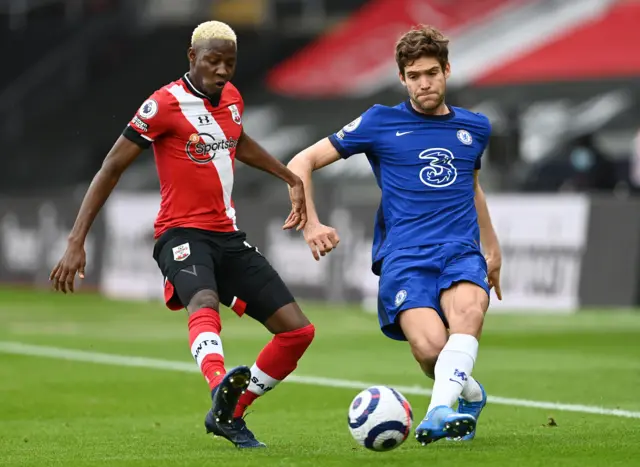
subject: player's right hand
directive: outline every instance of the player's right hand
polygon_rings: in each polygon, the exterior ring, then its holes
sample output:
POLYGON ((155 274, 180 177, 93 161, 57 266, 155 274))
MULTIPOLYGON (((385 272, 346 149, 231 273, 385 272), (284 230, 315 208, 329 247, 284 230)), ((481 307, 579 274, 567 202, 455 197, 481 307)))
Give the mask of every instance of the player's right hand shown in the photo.
POLYGON ((289 189, 289 193, 292 206, 292 209, 283 226, 284 231, 295 227, 298 231, 304 228, 307 222, 306 203, 304 188, 304 186, 301 180, 289 189))
POLYGON ((80 279, 84 279, 85 275, 86 257, 84 244, 81 244, 69 242, 66 250, 62 258, 54 268, 51 273, 49 278, 55 291, 60 291, 66 294, 67 291, 74 293, 74 280, 77 273, 80 279))
POLYGON ((320 261, 320 256, 324 256, 335 248, 336 248, 340 241, 337 231, 333 228, 319 223, 310 224, 308 222, 303 232, 304 238, 311 250, 316 261, 320 261))

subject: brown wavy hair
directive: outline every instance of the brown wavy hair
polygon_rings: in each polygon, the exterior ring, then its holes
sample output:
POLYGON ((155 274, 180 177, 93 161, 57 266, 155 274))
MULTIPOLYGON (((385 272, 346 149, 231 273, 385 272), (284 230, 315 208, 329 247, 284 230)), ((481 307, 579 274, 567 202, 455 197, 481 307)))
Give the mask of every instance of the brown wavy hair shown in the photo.
POLYGON ((423 57, 432 57, 436 58, 444 71, 448 62, 448 56, 449 52, 448 48, 449 40, 437 29, 431 26, 422 24, 413 28, 402 36, 396 43, 395 57, 400 73, 404 76, 406 66, 409 66, 416 60, 423 57))

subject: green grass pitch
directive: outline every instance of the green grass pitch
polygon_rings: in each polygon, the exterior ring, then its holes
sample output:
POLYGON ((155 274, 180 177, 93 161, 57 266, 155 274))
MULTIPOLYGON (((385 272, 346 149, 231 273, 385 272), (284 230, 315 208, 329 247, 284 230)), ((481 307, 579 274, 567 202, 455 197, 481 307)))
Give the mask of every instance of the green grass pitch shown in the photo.
MULTIPOLYGON (((632 417, 564 411, 556 407, 534 408, 515 403, 489 403, 480 420, 476 441, 464 444, 441 441, 423 448, 411 436, 399 449, 386 453, 369 452, 352 441, 347 428, 347 407, 359 389, 312 384, 284 383, 252 405, 247 422, 258 438, 270 446, 266 450, 240 451, 224 440, 205 435, 203 417, 210 403, 207 385, 198 371, 179 371, 184 367, 196 369, 188 349, 185 314, 169 312, 161 303, 115 302, 91 295, 62 296, 47 292, 1 289, 0 294, 0 466, 139 466, 365 466, 456 465, 483 466, 640 466, 640 313, 596 311, 567 315, 488 315, 474 376, 484 384, 490 396, 626 410, 632 417), (20 355, 16 343, 32 349, 47 347, 120 356, 124 358, 141 357, 182 362, 178 368, 146 368, 143 360, 138 367, 64 359, 59 356, 20 355)), ((316 338, 294 375, 400 386, 431 387, 414 362, 406 344, 389 340, 378 331, 377 318, 356 308, 309 304, 303 307, 317 327, 316 338)), ((259 324, 224 310, 222 336, 227 365, 251 364, 270 336, 259 324)), ((414 410, 414 426, 423 417, 429 401, 426 395, 406 394, 414 410)))

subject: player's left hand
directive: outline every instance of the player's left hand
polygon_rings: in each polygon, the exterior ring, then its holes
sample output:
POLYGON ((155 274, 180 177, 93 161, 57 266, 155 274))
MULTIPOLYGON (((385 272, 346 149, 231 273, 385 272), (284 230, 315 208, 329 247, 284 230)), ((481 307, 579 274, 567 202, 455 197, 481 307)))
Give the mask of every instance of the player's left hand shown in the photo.
POLYGON ((490 289, 495 287, 495 292, 498 299, 502 301, 502 294, 500 284, 500 274, 502 262, 500 255, 486 255, 487 267, 487 275, 490 289))
POLYGON ((316 261, 319 261, 321 256, 323 257, 337 247, 340 241, 337 231, 333 228, 319 223, 309 223, 303 232, 304 238, 311 250, 313 256, 316 261))
POLYGON ((306 202, 304 190, 304 186, 301 180, 294 185, 289 187, 289 194, 292 206, 292 209, 283 226, 284 230, 292 229, 294 226, 298 232, 305 227, 307 221, 306 206, 306 202))

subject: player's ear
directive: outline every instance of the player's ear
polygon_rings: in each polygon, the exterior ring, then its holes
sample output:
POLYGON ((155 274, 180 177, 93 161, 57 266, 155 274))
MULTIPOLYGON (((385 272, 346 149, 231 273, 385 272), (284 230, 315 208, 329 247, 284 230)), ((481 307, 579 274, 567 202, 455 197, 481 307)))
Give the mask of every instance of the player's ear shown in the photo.
POLYGON ((446 79, 448 79, 451 73, 450 63, 448 61, 445 66, 444 73, 446 79))
POLYGON ((406 86, 406 82, 404 77, 403 72, 399 72, 398 75, 401 82, 403 86, 406 86))
POLYGON ((193 47, 190 47, 188 50, 188 59, 191 64, 195 64, 196 57, 196 53, 193 47))

